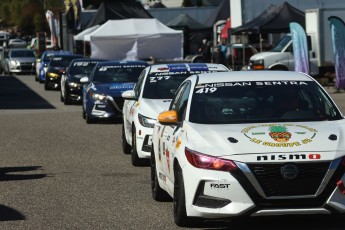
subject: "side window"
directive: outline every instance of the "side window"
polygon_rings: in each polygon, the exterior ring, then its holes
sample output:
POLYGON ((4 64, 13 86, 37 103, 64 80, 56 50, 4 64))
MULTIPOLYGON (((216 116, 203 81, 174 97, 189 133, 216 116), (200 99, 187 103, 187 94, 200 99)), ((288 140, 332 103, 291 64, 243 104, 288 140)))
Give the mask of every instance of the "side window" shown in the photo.
POLYGON ((175 109, 178 115, 178 121, 182 121, 184 118, 189 96, 191 85, 191 83, 189 82, 185 82, 184 84, 180 86, 175 98, 175 99, 172 103, 172 109, 175 109))
POLYGON ((136 98, 137 97, 139 97, 143 84, 144 79, 147 71, 147 68, 145 68, 141 73, 138 79, 138 81, 135 86, 134 89, 136 98))

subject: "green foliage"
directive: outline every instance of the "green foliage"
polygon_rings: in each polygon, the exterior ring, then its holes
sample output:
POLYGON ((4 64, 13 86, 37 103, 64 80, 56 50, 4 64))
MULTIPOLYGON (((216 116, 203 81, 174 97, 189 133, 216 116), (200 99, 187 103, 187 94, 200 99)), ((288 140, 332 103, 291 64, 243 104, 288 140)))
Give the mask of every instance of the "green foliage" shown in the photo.
POLYGON ((287 130, 288 129, 284 126, 271 126, 270 128, 270 132, 286 132, 287 130))

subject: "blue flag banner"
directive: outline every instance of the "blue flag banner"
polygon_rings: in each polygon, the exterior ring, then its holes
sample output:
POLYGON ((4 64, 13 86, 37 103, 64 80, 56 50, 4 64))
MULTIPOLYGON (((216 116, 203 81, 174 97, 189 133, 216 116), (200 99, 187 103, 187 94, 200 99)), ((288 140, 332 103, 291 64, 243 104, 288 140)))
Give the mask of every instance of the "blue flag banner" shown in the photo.
POLYGON ((334 54, 335 74, 336 72, 335 87, 338 89, 345 89, 345 25, 343 21, 339 18, 334 16, 332 16, 328 18, 330 24, 330 28, 332 36, 332 41, 334 54))
POLYGON ((295 71, 298 72, 302 72, 308 74, 310 73, 309 64, 309 57, 308 52, 307 37, 305 31, 301 25, 297 23, 293 22, 289 24, 291 36, 292 41, 295 67, 295 71))

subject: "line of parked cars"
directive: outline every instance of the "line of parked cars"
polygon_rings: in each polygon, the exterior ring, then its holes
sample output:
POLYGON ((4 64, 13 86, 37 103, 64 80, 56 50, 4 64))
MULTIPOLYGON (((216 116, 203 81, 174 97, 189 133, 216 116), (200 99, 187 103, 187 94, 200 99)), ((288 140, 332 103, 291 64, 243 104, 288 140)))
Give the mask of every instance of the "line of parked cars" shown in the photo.
MULTIPOLYGON (((250 216, 345 213, 345 146, 344 142, 345 120, 341 112, 330 96, 316 80, 306 74, 289 71, 232 71, 220 64, 200 63, 183 63, 150 65, 141 61, 120 61, 83 58, 69 54, 72 58, 64 71, 53 72, 56 76, 61 74, 60 82, 51 80, 54 74, 47 69, 45 80, 58 85, 54 89, 60 90, 61 101, 67 104, 74 102, 81 103, 82 117, 89 123, 116 118, 118 123, 122 123, 122 149, 125 154, 131 155, 132 166, 149 166, 151 170, 151 189, 153 199, 157 201, 172 201, 174 222, 179 226, 191 226, 204 219, 221 219, 250 216)), ((61 54, 56 54, 56 58, 61 58, 61 54)))

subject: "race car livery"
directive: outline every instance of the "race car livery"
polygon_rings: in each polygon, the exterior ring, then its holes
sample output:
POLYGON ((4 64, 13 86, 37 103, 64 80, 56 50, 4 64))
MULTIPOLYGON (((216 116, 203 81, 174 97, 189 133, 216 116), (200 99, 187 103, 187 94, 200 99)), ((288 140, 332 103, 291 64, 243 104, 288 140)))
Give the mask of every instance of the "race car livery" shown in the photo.
POLYGON ((97 63, 89 79, 87 76, 80 79, 80 83, 87 83, 83 85, 83 118, 85 118, 87 123, 92 123, 96 121, 106 120, 107 121, 122 118, 122 111, 124 99, 121 96, 122 92, 132 89, 137 81, 140 74, 148 64, 143 61, 105 61, 97 63))
POLYGON ((131 154, 131 159, 133 166, 145 165, 150 157, 152 132, 153 124, 156 122, 158 114, 168 108, 169 104, 181 82, 191 75, 196 74, 209 72, 230 71, 224 65, 218 64, 192 63, 173 64, 159 64, 150 66, 145 69, 139 78, 138 83, 133 90, 124 92, 122 96, 125 98, 123 113, 123 118, 122 141, 124 153, 131 154))
POLYGON ((190 226, 192 217, 211 218, 228 218, 245 215, 250 216, 301 214, 328 214, 345 212, 345 146, 344 141, 345 121, 343 116, 332 99, 317 81, 304 73, 277 71, 262 71, 258 72, 243 71, 234 72, 193 75, 181 84, 167 111, 160 113, 154 127, 152 139, 151 168, 152 196, 156 200, 173 199, 174 220, 178 226, 190 226))
POLYGON ((67 105, 74 102, 82 102, 82 85, 79 80, 83 77, 89 77, 91 74, 96 64, 101 61, 106 61, 101 59, 87 58, 81 58, 72 60, 67 69, 65 73, 62 74, 61 81, 61 86, 60 97, 62 102, 67 105))

